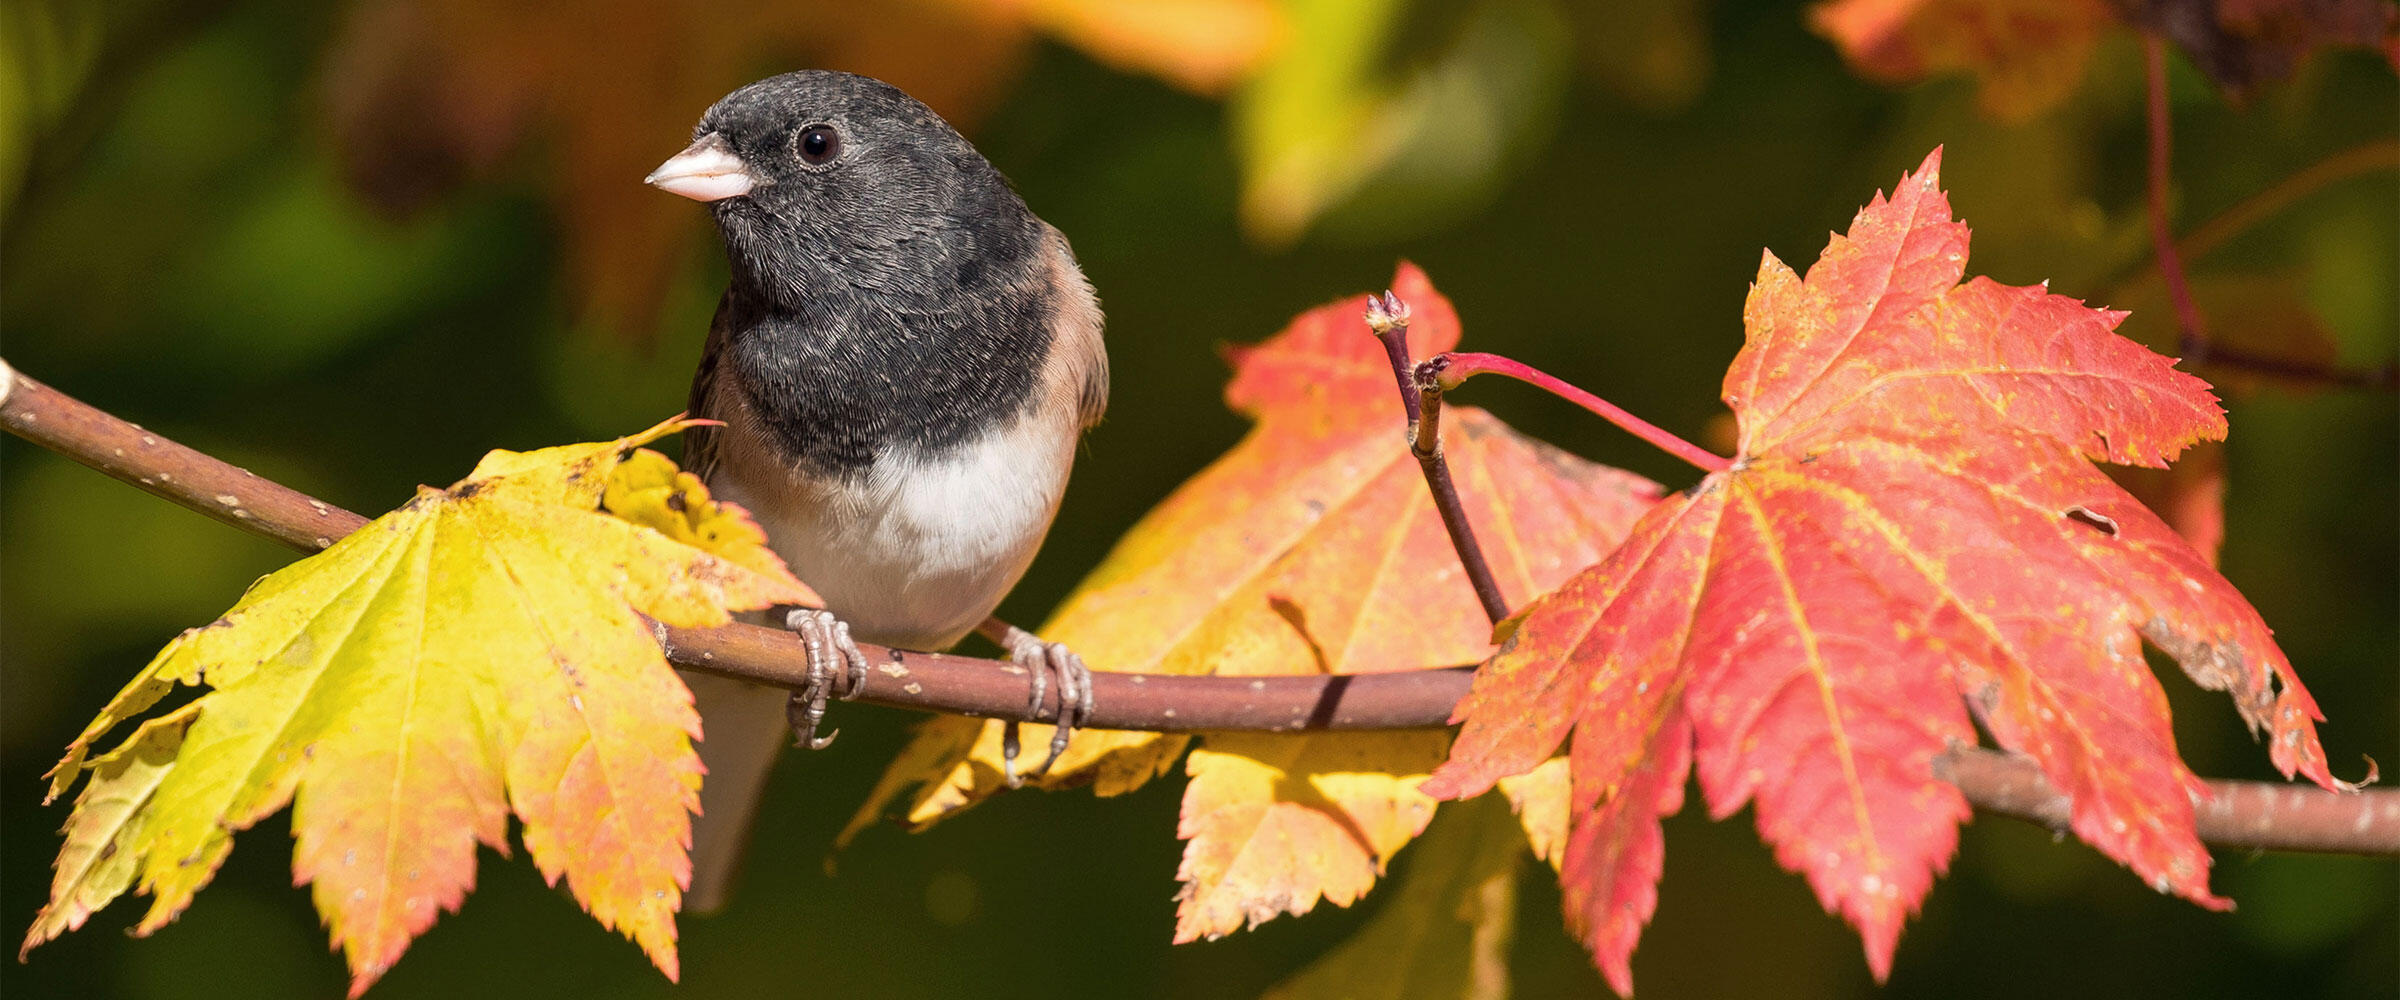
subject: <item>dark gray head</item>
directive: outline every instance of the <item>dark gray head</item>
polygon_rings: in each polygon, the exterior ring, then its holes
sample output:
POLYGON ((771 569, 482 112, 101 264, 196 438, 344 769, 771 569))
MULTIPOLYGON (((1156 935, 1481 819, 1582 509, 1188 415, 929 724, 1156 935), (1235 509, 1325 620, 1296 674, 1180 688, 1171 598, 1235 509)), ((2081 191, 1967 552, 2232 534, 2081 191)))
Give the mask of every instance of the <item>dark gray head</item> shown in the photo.
POLYGON ((780 75, 740 88, 710 108, 695 129, 695 142, 645 179, 659 188, 710 204, 720 228, 738 287, 790 306, 852 290, 895 306, 951 296, 989 281, 986 271, 1028 258, 1040 249, 1040 225, 1001 176, 969 143, 929 108, 887 83, 847 73, 812 70, 780 75))

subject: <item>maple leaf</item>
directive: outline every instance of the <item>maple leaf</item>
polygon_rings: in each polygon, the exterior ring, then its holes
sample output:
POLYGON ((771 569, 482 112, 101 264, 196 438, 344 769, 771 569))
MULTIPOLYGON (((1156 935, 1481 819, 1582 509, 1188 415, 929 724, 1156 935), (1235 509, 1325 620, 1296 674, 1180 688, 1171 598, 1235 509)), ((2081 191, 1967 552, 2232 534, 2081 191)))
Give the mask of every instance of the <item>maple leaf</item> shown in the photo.
POLYGON ((1424 836, 1377 913, 1349 939, 1265 993, 1264 1000, 1281 1000, 1455 997, 1461 1000, 1501 1000, 1511 995, 1509 950, 1515 931, 1516 889, 1524 846, 1508 816, 1493 802, 1476 802, 1447 811, 1424 836))
POLYGON ((2077 90, 2100 34, 2116 22, 2106 0, 1829 0, 1810 9, 1810 26, 1834 42, 1858 74, 1881 83, 1909 83, 1939 74, 1971 70, 1978 75, 1978 101, 1986 112, 2002 120, 2023 121, 2053 106, 2077 90))
MULTIPOLYGON (((2023 120, 2058 104, 2079 86, 2101 35, 2120 24, 2127 6, 2100 0, 1826 0, 1810 9, 1811 27, 1832 40, 1859 74, 1886 83, 1908 83, 1942 73, 1969 71, 1979 76, 1979 101, 1988 113, 2005 120, 2023 120)), ((2374 47, 2400 63, 2400 15, 2384 0, 2188 0, 2151 6, 2151 27, 2179 45, 2219 87, 2238 98, 2258 83, 2286 77, 2300 58, 2318 47, 2374 47)))
POLYGON ((308 885, 353 973, 352 996, 365 991, 444 910, 455 911, 473 885, 477 843, 506 853, 507 818, 517 816, 528 854, 553 885, 562 877, 593 917, 633 939, 671 979, 678 974, 673 917, 690 874, 686 850, 702 769, 690 741, 701 733, 689 696, 658 650, 651 620, 684 627, 723 625, 733 610, 815 600, 761 544, 759 529, 652 451, 620 461, 623 450, 688 425, 673 420, 626 440, 491 454, 448 491, 421 488, 413 501, 312 556, 260 580, 222 619, 178 636, 98 715, 51 773, 53 798, 91 772, 68 823, 50 898, 24 942, 27 950, 75 927, 130 887, 154 897, 135 934, 148 934, 176 918, 231 852, 233 834, 292 803, 295 883, 308 885), (120 746, 86 763, 92 744, 118 724, 150 708, 180 684, 211 689, 174 712, 145 721, 120 746), (601 512, 604 495, 623 517, 601 512))
POLYGON ((1528 772, 1498 779, 1497 786, 1517 813, 1533 854, 1556 869, 1562 864, 1569 830, 1570 761, 1558 755, 1528 772))
POLYGON ((1286 914, 1303 915, 1321 898, 1346 907, 1366 894, 1383 871, 1384 862, 1419 835, 1434 816, 1436 802, 1417 787, 1446 754, 1450 737, 1440 730, 1293 737, 1264 734, 1211 734, 1187 758, 1188 782, 1177 834, 1188 842, 1177 877, 1181 882, 1175 943, 1215 937, 1286 914))
POLYGON ((2212 907, 2207 854, 2193 832, 2193 799, 2205 790, 2176 755, 2164 694, 2142 659, 2141 637, 2168 653, 2203 687, 2228 691, 2281 770, 2334 788, 2312 725, 2322 717, 2254 609, 2187 543, 2091 464, 2093 460, 2159 466, 2188 443, 2223 436, 2226 423, 2205 383, 2112 331, 2123 315, 2029 288, 1963 278, 1969 236, 1938 187, 1939 152, 1860 212, 1803 280, 1768 253, 1744 312, 1749 339, 1728 372, 1723 395, 1739 420, 1739 455, 1728 468, 1654 507, 1610 556, 1534 603, 1456 711, 1464 726, 1450 759, 1422 788, 1439 798, 1467 797, 1544 762, 1571 736, 1570 831, 1561 878, 1569 919, 1619 992, 1630 990, 1629 954, 1653 907, 1663 851, 1658 817, 1677 811, 1690 769, 1718 819, 1753 805, 1763 840, 1861 933, 1874 973, 1885 974, 1901 924, 1946 865, 1968 807, 1955 788, 1931 777, 1933 755, 1977 742, 1969 711, 2003 748, 2029 756, 2072 801, 2072 831, 2158 888, 2212 907))
MULTIPOLYGON (((2294 275, 2233 273, 2190 276, 2192 301, 2207 319, 2209 352, 2255 359, 2263 364, 2204 365, 2219 391, 2237 397, 2272 384, 2288 392, 2321 389, 2323 381, 2290 377, 2288 373, 2336 371, 2343 363, 2339 342, 2321 317, 2309 306, 2294 275)), ((2149 509, 2158 513, 2214 564, 2224 538, 2224 500, 2229 478, 2222 444, 2204 441, 2186 453, 2168 470, 2120 467, 2110 473, 2149 509)), ((2132 314, 2118 332, 2156 349, 2172 349, 2183 334, 2163 281, 2147 280, 2127 286, 2119 303, 2132 314)))
MULTIPOLYGON (((1263 344, 1234 349, 1228 404, 1259 421, 1249 436, 1143 518, 1040 631, 1075 648, 1095 669, 1150 673, 1256 675, 1392 671, 1476 662, 1491 652, 1490 624, 1463 573, 1403 439, 1390 362, 1363 322, 1365 295, 1313 309, 1263 344)), ((1304 913, 1322 896, 1344 906, 1366 890, 1391 855, 1423 828, 1433 804, 1415 789, 1447 745, 1440 733, 1211 736, 1191 761, 1180 828, 1187 840, 1177 940, 1217 936, 1281 912, 1304 913)), ((1525 439, 1479 409, 1446 412, 1444 446, 1500 584, 1510 594, 1539 594, 1607 551, 1656 496, 1655 485, 1525 439)), ((1000 722, 953 718, 932 720, 894 763, 844 835, 853 834, 905 797, 908 823, 926 826, 1001 791, 1000 722)), ((1128 792, 1172 766, 1192 737, 1170 733, 1079 732, 1042 787, 1090 784, 1103 796, 1128 792)), ((1414 308, 1410 347, 1421 356, 1447 350, 1460 338, 1456 312, 1415 267, 1403 264, 1391 285, 1414 308)), ((1031 725, 1024 744, 1042 748, 1051 730, 1031 725)))

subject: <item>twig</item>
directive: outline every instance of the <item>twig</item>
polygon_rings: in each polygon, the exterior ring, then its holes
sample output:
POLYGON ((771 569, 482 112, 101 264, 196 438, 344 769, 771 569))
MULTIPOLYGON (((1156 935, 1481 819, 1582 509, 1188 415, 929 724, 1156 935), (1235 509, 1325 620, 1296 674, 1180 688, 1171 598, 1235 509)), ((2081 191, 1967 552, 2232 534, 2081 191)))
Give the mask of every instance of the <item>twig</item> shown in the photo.
MULTIPOLYGON (((2206 318, 2192 294, 2183 264, 2183 247, 2175 240, 2168 205, 2171 185, 2172 129, 2165 42, 2155 34, 2144 36, 2148 149, 2146 205, 2158 274, 2166 286, 2178 326, 2178 352, 2186 364, 2233 368, 2277 377, 2371 389, 2392 388, 2400 379, 2400 369, 2350 370, 2276 358, 2217 345, 2209 333, 2206 318)), ((2255 217, 2231 213, 2196 232, 2190 242, 2197 254, 2211 248, 2230 233, 2223 225, 2249 225, 2255 217)), ((2366 147, 2351 154, 2358 161, 2338 160, 2320 177, 2304 172, 2303 178, 2318 184, 2389 152, 2366 147)))
MULTIPOLYGON (((1470 668, 1460 668, 1330 676, 1238 677, 1095 673, 1099 709, 1088 722, 1096 728, 1161 731, 1270 731, 1442 727, 1471 682, 1470 668)), ((314 551, 365 524, 366 519, 147 432, 25 377, 0 362, 0 427, 190 509, 305 551, 314 551)), ((2238 847, 2400 856, 2400 790, 2377 788, 2347 795, 2284 783, 2217 780, 2197 819, 2203 841, 2238 847)), ((1023 681, 1002 661, 861 646, 873 666, 860 699, 890 706, 986 717, 1056 718, 1055 697, 1027 717, 1023 681)), ((668 659, 682 667, 787 688, 805 683, 805 654, 796 635, 737 623, 713 629, 658 628, 668 659)), ((1936 775, 1955 783, 1978 808, 2057 825, 2069 807, 2028 760, 1985 750, 1964 750, 1936 759, 1936 775)))
POLYGON ((1465 511, 1440 445, 1440 388, 1427 389, 1413 377, 1414 363, 1406 341, 1410 315, 1408 304, 1389 290, 1379 299, 1371 295, 1366 321, 1370 329, 1385 346, 1407 420, 1411 452, 1417 460, 1443 524, 1481 606, 1495 627, 1510 615, 1510 607, 1498 585, 1465 511))
MULTIPOLYGON (((2237 235, 2313 193, 2339 181, 2376 171, 2400 168, 2400 143, 2388 139, 2371 141, 2321 160, 2217 215, 2179 240, 2164 240, 2166 161, 2172 142, 2163 103, 2154 97, 2150 105, 2151 160, 2148 208, 2155 249, 2152 259, 2105 283, 2112 291, 2099 297, 2101 301, 2129 299, 2153 281, 2164 281, 2171 290, 2184 280, 2183 263, 2206 256, 2237 235)), ((2204 339, 2197 352, 2191 345, 2191 325, 2178 304, 2179 348, 2195 366, 2203 363, 2294 381, 2382 391, 2400 388, 2400 366, 2388 365, 2369 369, 2337 367, 2253 353, 2204 339)), ((2185 287, 2185 299, 2193 316, 2200 313, 2185 287)), ((2162 86, 2152 94, 2163 94, 2163 74, 2154 83, 2162 86)))
POLYGON ((1411 315, 1410 306, 1388 289, 1381 298, 1370 294, 1365 320, 1370 330, 1385 348, 1407 421, 1411 440, 1418 440, 1421 415, 1420 401, 1411 383, 1410 371, 1415 362, 1407 343, 1407 332, 1411 315))
POLYGON ((2234 205, 2194 229, 2174 245, 2183 260, 2195 260, 2211 253, 2229 240, 2296 203, 2303 198, 2337 182, 2370 173, 2400 169, 2400 140, 2377 139, 2326 157, 2234 205))
POLYGON ((2167 202, 2171 180, 2172 124, 2169 104, 2165 41, 2155 34, 2144 34, 2148 150, 2147 169, 2147 212, 2159 271, 2167 287, 2179 328, 2179 352, 2185 361, 2196 364, 2207 361, 2211 350, 2204 317, 2191 295, 2173 235, 2167 202))
POLYGON ((2250 352, 2211 341, 2206 347, 2205 357, 2194 360, 2195 364, 2300 382, 2367 390, 2389 390, 2400 387, 2400 366, 2391 365, 2370 369, 2335 367, 2250 352))
POLYGON ((1678 437, 1589 392, 1525 364, 1497 355, 1452 351, 1421 363, 1417 377, 1420 384, 1430 383, 1438 390, 1454 389, 1468 378, 1481 374, 1500 375, 1535 385, 1582 407, 1640 439, 1711 474, 1731 468, 1731 462, 1678 437))

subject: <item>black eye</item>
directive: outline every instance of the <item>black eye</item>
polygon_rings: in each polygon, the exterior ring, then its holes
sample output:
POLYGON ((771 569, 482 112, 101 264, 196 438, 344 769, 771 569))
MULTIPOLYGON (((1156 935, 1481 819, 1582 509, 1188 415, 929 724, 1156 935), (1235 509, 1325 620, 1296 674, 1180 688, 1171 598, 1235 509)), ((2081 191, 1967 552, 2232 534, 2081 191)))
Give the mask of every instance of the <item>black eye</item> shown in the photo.
POLYGON ((828 163, 838 156, 841 150, 841 140, 836 130, 831 125, 814 125, 801 132, 796 142, 796 147, 802 162, 813 166, 828 163))

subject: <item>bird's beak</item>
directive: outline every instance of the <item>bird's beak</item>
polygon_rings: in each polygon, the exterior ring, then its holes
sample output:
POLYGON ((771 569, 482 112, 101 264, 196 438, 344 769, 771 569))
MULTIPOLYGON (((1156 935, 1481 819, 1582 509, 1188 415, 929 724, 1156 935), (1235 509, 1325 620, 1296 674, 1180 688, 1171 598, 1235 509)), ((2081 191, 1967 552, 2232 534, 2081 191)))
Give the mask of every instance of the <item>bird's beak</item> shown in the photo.
POLYGON ((713 132, 703 136, 681 152, 666 161, 644 178, 644 182, 665 191, 701 202, 711 202, 747 195, 755 184, 745 162, 735 154, 719 134, 713 132))

